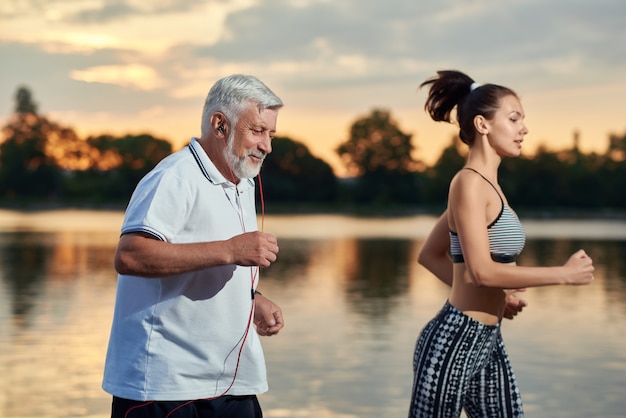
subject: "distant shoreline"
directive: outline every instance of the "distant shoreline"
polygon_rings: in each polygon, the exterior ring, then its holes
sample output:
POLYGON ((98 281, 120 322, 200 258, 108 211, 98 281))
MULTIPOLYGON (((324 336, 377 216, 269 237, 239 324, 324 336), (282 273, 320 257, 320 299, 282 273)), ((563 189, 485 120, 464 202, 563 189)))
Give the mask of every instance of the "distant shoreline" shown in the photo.
MULTIPOLYGON (((259 228, 275 235, 280 239, 334 239, 338 238, 425 239, 438 217, 438 213, 418 212, 388 215, 375 214, 329 213, 277 213, 268 211, 264 217, 259 214, 259 228)), ((124 209, 100 208, 95 209, 59 207, 35 210, 0 209, 0 233, 26 232, 39 233, 75 233, 86 239, 94 238, 94 234, 103 234, 114 240, 118 239, 124 216, 124 209)), ((611 240, 626 241, 626 218, 613 216, 593 217, 568 216, 556 217, 547 217, 539 212, 535 218, 521 216, 522 223, 529 239, 553 239, 564 238, 584 240, 611 240)))
MULTIPOLYGON (((308 204, 304 205, 296 204, 275 204, 266 202, 265 207, 266 215, 336 215, 362 217, 382 218, 411 217, 419 215, 427 215, 438 216, 445 208, 421 207, 375 206, 358 206, 324 205, 308 204)), ((618 220, 626 221, 626 210, 609 208, 593 209, 569 208, 526 208, 514 207, 521 220, 618 220)), ((65 210, 104 212, 118 211, 125 212, 127 202, 123 203, 87 204, 49 203, 26 204, 22 205, 16 204, 8 205, 0 203, 0 211, 13 211, 23 213, 46 212, 65 210)), ((257 210, 260 214, 261 208, 257 206, 257 210)))

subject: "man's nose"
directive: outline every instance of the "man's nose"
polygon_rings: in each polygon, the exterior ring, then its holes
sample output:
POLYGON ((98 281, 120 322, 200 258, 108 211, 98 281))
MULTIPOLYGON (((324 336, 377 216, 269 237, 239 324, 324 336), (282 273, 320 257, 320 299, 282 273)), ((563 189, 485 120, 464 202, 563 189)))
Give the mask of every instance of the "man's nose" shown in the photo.
POLYGON ((268 154, 272 152, 272 146, 271 144, 272 138, 269 133, 266 133, 263 138, 259 145, 259 149, 265 153, 266 154, 268 154))

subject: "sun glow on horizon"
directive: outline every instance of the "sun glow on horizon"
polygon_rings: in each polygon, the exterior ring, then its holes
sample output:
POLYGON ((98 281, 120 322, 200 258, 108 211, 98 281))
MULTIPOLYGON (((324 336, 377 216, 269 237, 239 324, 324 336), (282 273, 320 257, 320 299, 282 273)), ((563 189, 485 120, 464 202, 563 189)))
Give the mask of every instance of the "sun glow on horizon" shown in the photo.
MULTIPOLYGON (((171 142, 174 151, 184 147, 192 136, 198 136, 200 110, 194 108, 172 112, 170 108, 154 107, 136 115, 127 116, 125 120, 109 114, 101 114, 97 118, 87 115, 72 114, 71 120, 82 120, 81 126, 74 127, 80 135, 97 135, 105 133, 116 135, 147 133, 171 142)), ((338 146, 348 138, 350 126, 360 115, 340 114, 326 114, 321 110, 314 114, 285 109, 279 114, 277 136, 286 137, 305 144, 313 155, 325 161, 331 166, 338 177, 347 177, 347 171, 335 151, 338 146)), ((532 124, 533 131, 524 141, 522 155, 527 157, 532 156, 540 146, 552 152, 573 148, 575 135, 579 135, 579 149, 585 153, 597 152, 602 153, 606 151, 611 131, 594 124, 578 130, 572 126, 567 128, 558 125, 542 124, 532 124)), ((429 166, 435 163, 444 148, 450 144, 457 133, 457 128, 450 124, 437 124, 425 117, 409 111, 395 114, 402 131, 412 135, 416 158, 429 166)), ((617 130, 614 134, 621 135, 624 131, 617 130)))

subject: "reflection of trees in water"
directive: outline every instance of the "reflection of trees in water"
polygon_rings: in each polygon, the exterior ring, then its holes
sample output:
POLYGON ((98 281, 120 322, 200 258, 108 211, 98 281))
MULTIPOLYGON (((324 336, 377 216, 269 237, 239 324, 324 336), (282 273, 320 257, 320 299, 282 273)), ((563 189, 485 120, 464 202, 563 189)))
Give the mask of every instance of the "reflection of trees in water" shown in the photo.
POLYGON ((594 262, 598 264, 597 253, 604 250, 597 251, 593 250, 603 247, 608 242, 588 241, 560 238, 562 239, 529 239, 522 253, 519 258, 520 264, 532 266, 556 266, 564 264, 572 254, 580 249, 584 249, 590 256, 594 258, 594 262))
POLYGON ((0 234, 0 275, 10 293, 9 297, 12 306, 11 313, 19 319, 26 319, 30 311, 35 307, 37 298, 42 292, 42 283, 45 279, 46 247, 37 237, 41 234, 15 233, 0 234))
POLYGON ((626 300, 626 241, 602 240, 596 240, 544 239, 534 239, 528 241, 524 250, 519 258, 519 265, 538 266, 554 266, 561 265, 566 262, 569 256, 580 249, 584 249, 594 262, 596 278, 601 278, 601 284, 612 306, 619 306, 626 310, 626 306, 623 301, 626 300))
POLYGON ((593 259, 596 270, 596 277, 603 277, 602 283, 607 298, 610 302, 608 307, 611 309, 618 307, 622 309, 622 312, 626 312, 626 305, 623 300, 626 300, 626 241, 599 241, 582 244, 593 259))
POLYGON ((262 270, 262 281, 266 282, 278 282, 287 286, 294 285, 305 279, 307 274, 306 270, 309 265, 315 245, 320 245, 318 241, 305 240, 301 239, 279 239, 279 252, 276 260, 270 267, 262 270))
MULTIPOLYGON (((288 287, 302 285, 304 281, 323 279, 316 275, 315 269, 329 269, 322 272, 333 277, 327 279, 344 284, 345 298, 349 307, 357 313, 371 319, 385 319, 398 303, 398 297, 408 293, 410 271, 416 262, 415 247, 420 243, 407 239, 380 239, 351 238, 336 240, 281 239, 278 260, 269 268, 263 271, 262 281, 279 283, 288 287)), ((597 285, 601 285, 609 300, 615 305, 626 308, 622 301, 626 299, 626 241, 591 241, 564 239, 529 239, 525 248, 519 258, 519 264, 529 266, 560 266, 578 249, 583 248, 593 257, 596 268, 597 285)))
POLYGON ((353 307, 355 311, 368 317, 379 319, 388 317, 390 312, 397 304, 396 300, 397 296, 406 294, 409 286, 409 263, 415 263, 412 259, 412 241, 405 239, 361 239, 356 241, 354 259, 358 263, 350 269, 351 274, 346 277, 346 296, 348 304, 353 307))
POLYGON ((0 234, 0 276, 9 292, 8 299, 11 304, 11 313, 18 324, 28 326, 32 320, 32 316, 52 282, 61 282, 55 286, 63 299, 73 296, 72 288, 79 277, 88 278, 94 285, 98 284, 99 277, 115 277, 113 262, 114 246, 101 244, 96 233, 74 232, 43 233, 38 232, 14 232, 0 234), (106 275, 98 274, 106 271, 106 275))
POLYGON ((626 283, 626 241, 615 241, 611 240, 601 241, 595 240, 591 241, 563 239, 533 239, 528 241, 519 259, 520 264, 524 265, 543 266, 562 265, 572 254, 580 249, 584 249, 594 261, 596 272, 602 272, 608 280, 612 279, 626 283))
POLYGON ((390 311, 397 304, 396 297, 407 293, 409 285, 409 271, 412 263, 416 263, 413 250, 414 241, 406 239, 378 239, 348 238, 344 239, 316 240, 279 239, 280 251, 276 262, 263 271, 262 281, 280 283, 287 287, 302 285, 305 280, 330 280, 336 283, 344 283, 345 296, 348 306, 358 313, 369 318, 384 318, 389 316, 390 311))

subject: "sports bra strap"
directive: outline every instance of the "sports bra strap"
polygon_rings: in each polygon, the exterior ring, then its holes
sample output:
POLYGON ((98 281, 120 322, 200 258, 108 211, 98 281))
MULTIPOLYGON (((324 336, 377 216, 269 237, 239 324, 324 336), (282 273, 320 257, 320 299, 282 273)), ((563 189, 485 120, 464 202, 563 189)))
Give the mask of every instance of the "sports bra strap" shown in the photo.
POLYGON ((504 203, 504 201, 500 193, 493 183, 478 171, 472 168, 468 167, 463 167, 463 169, 466 169, 472 171, 476 173, 480 176, 492 186, 498 195, 503 205, 504 203))

